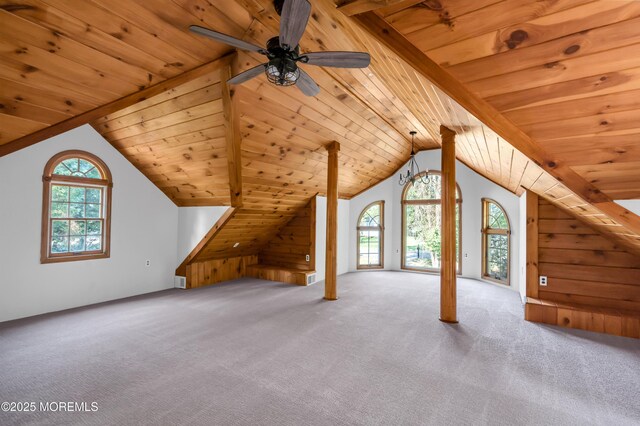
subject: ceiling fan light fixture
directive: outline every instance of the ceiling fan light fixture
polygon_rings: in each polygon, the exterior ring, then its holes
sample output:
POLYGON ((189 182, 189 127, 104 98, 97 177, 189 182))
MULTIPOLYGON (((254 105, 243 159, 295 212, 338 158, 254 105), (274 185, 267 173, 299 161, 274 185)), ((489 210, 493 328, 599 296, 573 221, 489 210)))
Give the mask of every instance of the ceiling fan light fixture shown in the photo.
POLYGON ((260 75, 264 72, 271 83, 278 86, 289 86, 296 85, 305 96, 316 96, 320 92, 320 88, 310 75, 298 67, 298 63, 324 67, 345 68, 367 68, 371 62, 369 53, 357 52, 327 51, 306 53, 301 56, 299 44, 303 36, 311 15, 311 0, 272 0, 275 9, 280 16, 280 34, 269 39, 266 44, 266 49, 229 35, 196 25, 190 25, 189 30, 195 33, 239 49, 257 53, 267 57, 267 62, 257 65, 238 74, 227 80, 227 84, 241 84, 260 75))
POLYGON ((270 60, 265 69, 265 73, 269 81, 279 86, 290 86, 295 84, 300 76, 300 72, 295 62, 287 59, 277 58, 270 60))
POLYGON ((267 42, 268 56, 269 60, 265 68, 265 73, 269 81, 274 84, 280 86, 290 86, 296 84, 300 74, 297 63, 299 48, 297 47, 292 50, 286 50, 281 47, 279 41, 279 37, 273 37, 267 42))

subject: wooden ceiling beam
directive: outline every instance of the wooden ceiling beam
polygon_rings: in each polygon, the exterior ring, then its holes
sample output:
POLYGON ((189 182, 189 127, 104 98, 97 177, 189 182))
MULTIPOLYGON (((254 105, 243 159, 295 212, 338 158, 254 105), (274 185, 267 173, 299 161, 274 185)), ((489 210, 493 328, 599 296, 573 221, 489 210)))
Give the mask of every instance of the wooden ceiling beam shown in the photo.
POLYGON ((391 50, 463 107, 529 158, 584 199, 590 202, 608 202, 612 200, 568 167, 548 155, 525 133, 487 102, 474 94, 449 73, 434 62, 425 54, 412 44, 408 40, 374 12, 365 12, 352 17, 362 28, 391 50))
POLYGON ((622 206, 612 201, 611 202, 597 203, 593 205, 605 214, 636 234, 640 235, 640 217, 622 206))
POLYGON ((210 62, 149 87, 83 113, 53 125, 34 132, 0 146, 0 157, 4 156, 75 128, 93 121, 99 118, 123 109, 186 83, 203 76, 217 71, 224 65, 229 63, 230 55, 226 55, 218 59, 210 62))
POLYGON ((240 126, 239 93, 240 87, 231 88, 227 81, 235 75, 239 69, 238 64, 238 56, 236 52, 232 57, 220 70, 222 90, 223 112, 225 123, 225 130, 227 153, 227 157, 229 180, 229 187, 231 203, 232 207, 241 207, 243 203, 242 184, 242 167, 241 144, 242 139, 240 126))
POLYGON ((186 276, 187 265, 191 264, 197 257, 200 253, 207 245, 222 229, 226 223, 233 218, 237 211, 235 207, 230 207, 218 220, 190 253, 177 268, 175 272, 175 276, 186 276))
POLYGON ((351 16, 368 12, 391 6, 406 1, 404 0, 355 0, 338 7, 338 10, 348 16, 351 16))

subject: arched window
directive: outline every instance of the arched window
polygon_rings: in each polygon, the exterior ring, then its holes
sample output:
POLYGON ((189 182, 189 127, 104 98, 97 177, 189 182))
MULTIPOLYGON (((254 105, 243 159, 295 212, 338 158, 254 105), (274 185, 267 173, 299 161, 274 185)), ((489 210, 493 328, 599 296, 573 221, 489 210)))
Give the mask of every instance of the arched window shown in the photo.
POLYGON ((112 178, 108 168, 100 159, 89 153, 81 151, 64 151, 51 158, 45 167, 43 177, 43 205, 41 263, 82 260, 109 257, 110 237, 110 221, 112 178))
POLYGON ((378 269, 383 268, 384 216, 384 201, 378 201, 368 205, 362 212, 358 220, 357 232, 358 236, 357 247, 357 269, 378 269))
POLYGON ((504 210, 498 203, 491 199, 483 198, 482 201, 483 223, 482 231, 483 235, 482 249, 483 257, 482 274, 484 278, 503 284, 509 285, 510 226, 508 218, 504 210))
MULTIPOLYGON (((442 178, 440 172, 434 171, 428 171, 429 180, 426 184, 416 180, 415 184, 408 183, 404 188, 402 200, 403 215, 402 268, 405 269, 427 271, 439 271, 441 259, 441 188, 442 178)), ((456 239, 457 273, 461 274, 461 205, 462 201, 460 189, 456 184, 456 239)))

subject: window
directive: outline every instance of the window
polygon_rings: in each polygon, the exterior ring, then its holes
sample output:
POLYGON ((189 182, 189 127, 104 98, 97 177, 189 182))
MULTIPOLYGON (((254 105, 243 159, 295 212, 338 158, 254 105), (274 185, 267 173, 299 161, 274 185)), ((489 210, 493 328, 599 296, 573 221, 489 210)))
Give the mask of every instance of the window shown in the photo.
MULTIPOLYGON (((403 217, 402 268, 406 269, 436 272, 440 270, 441 250, 441 176, 440 172, 429 171, 429 180, 426 184, 418 181, 413 184, 409 183, 405 186, 402 199, 403 217)), ((456 190, 456 241, 457 273, 461 274, 461 205, 462 201, 459 186, 456 190)))
POLYGON ((484 278, 503 284, 509 285, 509 247, 510 228, 508 218, 503 208, 493 200, 484 198, 482 201, 483 223, 482 231, 483 235, 482 249, 483 255, 483 261, 482 274, 484 278))
POLYGON ((357 246, 358 251, 357 256, 358 261, 357 266, 358 269, 379 269, 383 267, 384 210, 384 201, 377 201, 367 206, 360 215, 357 228, 358 239, 357 246))
POLYGON ((106 165, 98 158, 89 153, 81 151, 65 151, 54 156, 45 167, 43 178, 43 206, 41 263, 82 260, 109 257, 111 194, 112 182, 110 173, 106 165))

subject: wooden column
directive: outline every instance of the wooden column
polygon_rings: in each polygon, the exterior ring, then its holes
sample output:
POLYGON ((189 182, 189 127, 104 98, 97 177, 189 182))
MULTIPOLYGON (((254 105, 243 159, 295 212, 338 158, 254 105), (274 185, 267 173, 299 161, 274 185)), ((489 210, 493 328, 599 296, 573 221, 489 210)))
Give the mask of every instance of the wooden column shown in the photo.
POLYGON ((233 55, 220 70, 221 85, 226 142, 227 153, 230 196, 231 207, 241 207, 243 203, 242 191, 241 150, 240 116, 239 115, 237 87, 232 87, 227 84, 227 80, 234 76, 237 70, 237 55, 233 55))
POLYGON ((538 228, 539 202, 538 195, 530 190, 526 192, 526 266, 526 297, 538 298, 538 293, 539 287, 538 278, 539 274, 538 269, 538 247, 539 235, 538 228))
POLYGON ((455 151, 455 132, 442 125, 440 131, 442 139, 442 212, 441 245, 442 252, 441 269, 440 320, 449 323, 457 323, 456 276, 456 204, 455 151))
POLYGON ((337 300, 337 226, 338 204, 338 153, 340 149, 340 144, 334 141, 326 147, 329 153, 327 179, 327 203, 326 226, 326 252, 325 275, 325 294, 324 298, 327 300, 337 300))

